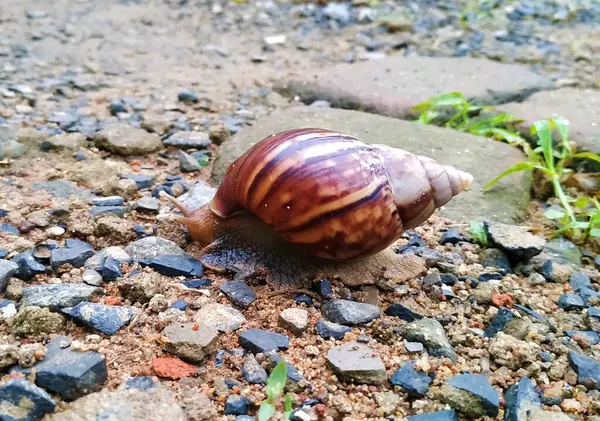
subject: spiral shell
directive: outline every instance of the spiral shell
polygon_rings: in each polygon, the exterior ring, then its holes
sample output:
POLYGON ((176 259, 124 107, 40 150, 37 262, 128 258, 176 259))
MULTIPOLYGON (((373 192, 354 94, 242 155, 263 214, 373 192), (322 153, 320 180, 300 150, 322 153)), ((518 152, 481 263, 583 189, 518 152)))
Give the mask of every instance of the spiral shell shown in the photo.
POLYGON ((369 145, 351 136, 320 128, 304 128, 280 132, 262 140, 231 164, 210 205, 214 213, 225 218, 239 211, 246 210, 270 226, 288 242, 300 245, 316 256, 340 261, 381 251, 399 238, 403 231, 424 222, 434 211, 470 185, 472 178, 470 174, 440 164, 432 159, 415 155, 403 150, 382 145, 369 145))

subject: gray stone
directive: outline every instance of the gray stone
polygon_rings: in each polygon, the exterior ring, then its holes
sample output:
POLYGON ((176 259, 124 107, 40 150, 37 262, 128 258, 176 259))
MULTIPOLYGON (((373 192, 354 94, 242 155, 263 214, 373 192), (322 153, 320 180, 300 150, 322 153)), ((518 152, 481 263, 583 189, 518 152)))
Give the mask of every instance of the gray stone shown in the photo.
POLYGON ((197 363, 201 363, 216 350, 218 333, 216 329, 205 324, 201 323, 175 323, 166 327, 163 331, 163 335, 167 337, 170 341, 164 347, 166 351, 177 355, 187 360, 197 363))
POLYGON ((83 273, 82 278, 83 282, 89 285, 94 286, 100 286, 103 284, 103 280, 101 275, 95 270, 91 269, 88 269, 83 273))
POLYGON ((1 125, 0 128, 0 160, 7 159, 13 159, 21 157, 25 153, 26 147, 22 144, 16 141, 16 131, 12 127, 1 125))
POLYGON ((89 301, 92 297, 104 294, 101 288, 95 287, 81 283, 73 283, 71 284, 44 284, 24 288, 23 291, 22 305, 27 306, 47 307, 53 310, 58 310, 67 307, 72 307, 83 301, 89 301))
POLYGON ((143 213, 150 213, 157 214, 160 206, 160 202, 156 198, 150 197, 144 197, 137 200, 132 207, 133 209, 143 213))
POLYGON ((385 366, 380 357, 369 347, 363 344, 353 341, 337 347, 331 348, 328 352, 326 358, 335 375, 343 382, 358 384, 380 384, 386 381, 387 377, 385 366))
POLYGON ((123 156, 140 155, 159 151, 163 146, 159 136, 153 133, 148 132, 123 123, 117 123, 104 128, 95 135, 94 140, 97 147, 123 156))
POLYGON ((209 303, 204 306, 196 313, 195 320, 206 324, 222 332, 234 331, 240 328, 241 324, 246 320, 243 314, 238 310, 230 306, 217 303, 209 303))
POLYGON ((163 255, 184 255, 186 254, 184 250, 172 241, 160 237, 150 236, 133 242, 128 245, 125 250, 133 260, 139 261, 145 259, 159 257, 163 255))
POLYGON ((246 358, 242 367, 242 373, 245 379, 249 383, 266 383, 268 376, 266 371, 259 363, 253 355, 249 353, 246 358))
POLYGON ((539 394, 535 391, 533 383, 528 377, 523 377, 516 383, 511 386, 507 391, 505 395, 506 406, 505 411, 505 421, 529 421, 529 414, 533 408, 541 408, 542 404, 539 394))
POLYGON ((547 241, 543 237, 537 236, 529 232, 526 228, 519 226, 500 223, 486 224, 486 228, 492 242, 511 256, 525 260, 527 260, 541 253, 547 241))
POLYGON ((45 191, 58 198, 66 198, 73 196, 80 198, 89 198, 93 196, 90 191, 86 189, 80 188, 76 185, 68 181, 58 179, 60 180, 44 181, 36 182, 32 183, 31 188, 34 191, 45 191))
POLYGON ((471 188, 455 197, 437 213, 460 222, 483 218, 507 222, 522 218, 529 199, 531 177, 525 173, 510 174, 484 194, 482 189, 484 185, 512 165, 526 159, 523 153, 509 145, 482 137, 442 128, 394 119, 356 111, 307 107, 291 107, 285 110, 273 113, 238 132, 235 136, 223 143, 214 163, 212 176, 215 183, 221 182, 228 166, 258 141, 280 131, 295 128, 322 127, 352 135, 367 143, 379 143, 404 149, 413 153, 424 155, 472 174, 474 178, 471 188), (488 156, 495 156, 491 161, 488 156))
POLYGON ((115 391, 102 391, 90 394, 72 403, 68 409, 48 416, 44 421, 159 421, 187 421, 184 411, 168 389, 159 383, 155 383, 148 387, 131 388, 130 383, 125 383, 115 391))
POLYGON ((279 320, 280 326, 291 331, 294 335, 299 336, 303 334, 306 330, 308 326, 308 312, 306 309, 298 308, 289 308, 284 310, 280 313, 279 320))
POLYGON ((214 196, 216 189, 203 181, 199 181, 191 187, 189 191, 182 195, 178 197, 178 200, 190 209, 196 209, 209 202, 214 196))
POLYGON ((181 149, 178 153, 179 159, 179 167, 181 172, 186 173, 198 171, 202 168, 199 161, 193 156, 184 152, 181 149))
POLYGON ((304 103, 310 103, 317 100, 327 100, 334 108, 356 109, 396 118, 405 118, 413 115, 411 108, 435 95, 453 91, 460 91, 469 99, 477 99, 488 105, 493 105, 515 100, 520 100, 537 91, 555 87, 552 82, 520 65, 502 63, 485 59, 465 57, 456 58, 444 57, 404 57, 399 54, 384 59, 350 64, 341 64, 311 72, 303 72, 300 76, 278 81, 275 88, 278 92, 287 96, 299 96, 304 103))
POLYGON ((3 293, 10 279, 15 273, 19 269, 19 265, 14 262, 2 259, 0 259, 0 293, 3 293))
POLYGON ((209 138, 209 134, 205 132, 189 131, 181 131, 175 133, 163 140, 163 144, 167 146, 172 146, 177 148, 186 149, 190 148, 199 149, 204 149, 212 143, 209 138))
POLYGON ((40 144, 40 149, 43 151, 55 151, 59 152, 64 151, 70 151, 70 152, 79 150, 85 144, 86 140, 85 134, 77 133, 68 133, 66 134, 54 135, 47 139, 43 140, 40 144))
POLYGON ((436 357, 446 357, 455 362, 457 358, 456 354, 452 346, 448 340, 443 327, 437 320, 430 318, 423 318, 409 323, 401 328, 401 332, 407 341, 419 342, 423 343, 430 355, 436 357))
POLYGON ((136 311, 133 307, 123 306, 103 305, 103 304, 87 302, 81 302, 75 306, 63 308, 62 312, 95 329, 107 335, 113 335, 124 326, 129 323, 136 313, 136 311))
POLYGON ((499 394, 490 384, 488 380, 484 375, 476 374, 459 374, 449 379, 440 389, 440 399, 467 416, 473 418, 480 418, 485 416, 494 417, 498 416, 499 406, 499 394))
POLYGON ((8 421, 35 421, 41 419, 44 415, 53 411, 57 404, 48 393, 26 380, 17 378, 8 381, 0 386, 0 419, 8 421))
POLYGON ((28 375, 34 370, 36 374, 35 379, 36 385, 59 395, 65 400, 73 400, 100 389, 107 378, 107 369, 105 357, 100 353, 92 351, 84 352, 70 350, 70 339, 63 336, 57 336, 47 346, 47 352, 43 359, 31 368, 15 368, 14 371, 28 375))
POLYGON ((321 311, 324 317, 331 322, 343 325, 355 325, 367 323, 379 317, 381 312, 380 308, 374 305, 348 300, 335 299, 329 301, 322 306, 321 311))
POLYGON ((581 89, 568 87, 535 93, 522 102, 514 102, 502 105, 498 109, 509 113, 520 119, 524 120, 519 127, 523 136, 532 138, 530 127, 536 120, 544 120, 554 115, 558 115, 569 120, 569 140, 574 141, 578 147, 600 154, 600 133, 598 129, 600 125, 600 91, 593 89, 581 89))

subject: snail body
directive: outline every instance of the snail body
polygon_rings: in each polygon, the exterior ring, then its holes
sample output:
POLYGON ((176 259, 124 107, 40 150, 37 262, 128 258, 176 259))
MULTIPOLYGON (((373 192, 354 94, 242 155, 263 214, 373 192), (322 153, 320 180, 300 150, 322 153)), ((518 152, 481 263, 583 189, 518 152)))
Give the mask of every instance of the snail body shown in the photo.
POLYGON ((430 158, 416 155, 404 150, 381 145, 367 144, 354 137, 326 129, 302 128, 276 133, 258 142, 229 166, 223 180, 211 201, 195 210, 190 210, 174 199, 169 198, 184 214, 178 219, 188 227, 190 238, 207 245, 229 236, 254 236, 246 241, 269 242, 288 245, 293 252, 339 262, 375 254, 388 247, 400 237, 405 230, 415 227, 427 220, 434 212, 470 185, 472 178, 470 174, 442 164, 430 158))

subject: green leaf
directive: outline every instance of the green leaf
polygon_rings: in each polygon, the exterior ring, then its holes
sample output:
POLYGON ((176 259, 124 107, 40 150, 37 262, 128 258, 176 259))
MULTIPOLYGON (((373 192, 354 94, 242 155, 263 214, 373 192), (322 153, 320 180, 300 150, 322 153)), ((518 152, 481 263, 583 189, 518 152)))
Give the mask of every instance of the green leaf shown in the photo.
POLYGON ((448 93, 444 93, 430 98, 418 104, 412 108, 412 111, 421 113, 432 108, 447 106, 462 106, 466 101, 462 93, 458 92, 450 92, 448 93))
POLYGON ((275 406, 266 401, 264 401, 261 405, 258 412, 258 420, 261 421, 267 421, 274 415, 275 411, 275 406))
POLYGON ((484 186, 484 191, 486 191, 504 177, 510 174, 531 169, 538 169, 546 173, 550 173, 547 169, 541 165, 530 162, 521 162, 514 165, 496 177, 484 186))
POLYGON ((600 162, 600 156, 591 152, 580 152, 582 153, 578 153, 571 155, 571 158, 579 158, 590 159, 595 161, 600 162))
POLYGON ((559 210, 552 208, 548 208, 544 213, 544 214, 548 219, 555 220, 562 218, 565 214, 565 212, 561 210, 559 210))
POLYGON ((583 209, 589 205, 590 201, 587 197, 584 196, 579 198, 573 202, 574 206, 580 209, 583 209))
POLYGON ((507 141, 509 143, 516 144, 521 145, 519 144, 524 144, 526 141, 519 135, 518 134, 502 128, 492 128, 491 133, 495 134, 507 141))
POLYGON ((544 120, 534 122, 532 129, 538 137, 538 144, 541 146, 546 164, 548 168, 552 169, 554 165, 553 149, 552 144, 552 139, 550 127, 549 122, 544 120))
POLYGON ((488 240, 486 231, 483 223, 481 222, 475 221, 471 221, 470 224, 471 232, 474 238, 483 246, 487 246, 488 240))
POLYGON ((590 231, 590 236, 594 238, 596 238, 600 237, 600 228, 595 228, 591 230, 590 231))
POLYGON ((287 367, 285 361, 281 360, 279 364, 273 369, 268 379, 266 387, 266 392, 269 399, 273 402, 283 391, 286 383, 287 377, 287 367))
POLYGON ((291 395, 288 392, 285 397, 284 406, 284 417, 285 419, 289 419, 293 410, 293 404, 291 395))
POLYGON ((551 126, 558 129, 561 136, 561 139, 563 143, 567 142, 568 140, 568 129, 569 121, 565 118, 560 116, 556 116, 552 118, 551 117, 550 122, 551 126))

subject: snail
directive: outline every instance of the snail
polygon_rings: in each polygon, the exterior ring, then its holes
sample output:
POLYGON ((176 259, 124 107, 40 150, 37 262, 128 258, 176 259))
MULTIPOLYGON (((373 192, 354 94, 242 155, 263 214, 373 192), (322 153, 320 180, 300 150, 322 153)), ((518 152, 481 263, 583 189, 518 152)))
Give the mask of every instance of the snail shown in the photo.
POLYGON ((192 211, 168 194, 161 192, 182 214, 173 218, 187 227, 190 238, 202 247, 201 260, 205 266, 220 271, 231 270, 243 278, 262 273, 269 281, 280 284, 294 284, 311 276, 334 275, 345 272, 345 284, 373 283, 387 271, 396 281, 423 270, 422 265, 414 266, 416 261, 396 255, 389 247, 407 230, 422 224, 439 208, 470 186, 473 177, 465 172, 404 150, 383 145, 365 143, 352 136, 321 128, 303 128, 283 131, 269 136, 257 143, 231 164, 211 201, 192 211), (370 279, 357 280, 360 275, 370 279))

